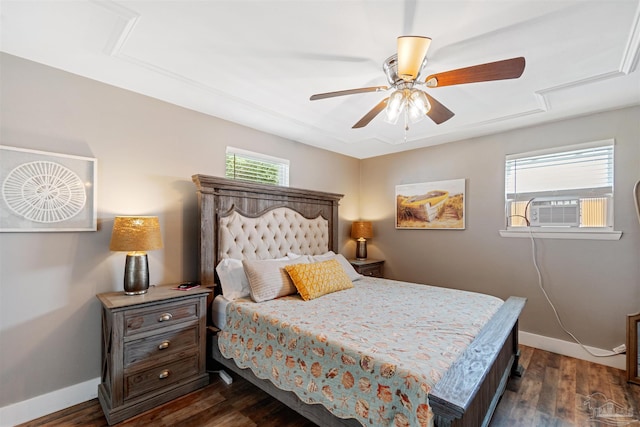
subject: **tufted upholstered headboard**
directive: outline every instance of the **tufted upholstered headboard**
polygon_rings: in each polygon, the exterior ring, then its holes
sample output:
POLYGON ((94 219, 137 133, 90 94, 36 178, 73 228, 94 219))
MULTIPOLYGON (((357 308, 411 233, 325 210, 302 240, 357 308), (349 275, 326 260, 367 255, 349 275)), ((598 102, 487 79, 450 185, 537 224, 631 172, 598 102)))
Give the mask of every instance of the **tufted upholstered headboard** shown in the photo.
POLYGON ((319 215, 316 219, 309 219, 288 207, 280 207, 268 211, 256 218, 244 216, 234 210, 228 216, 220 216, 218 223, 219 227, 218 252, 219 258, 251 259, 271 259, 281 257, 290 252, 301 254, 317 255, 327 252, 329 248, 329 233, 328 220, 319 215))
POLYGON ((318 254, 331 250, 338 251, 338 205, 343 195, 285 187, 266 185, 203 175, 193 175, 192 179, 197 188, 200 216, 200 280, 202 285, 209 286, 215 285, 215 267, 222 258, 251 259, 264 259, 282 257, 288 252, 307 254, 318 254))

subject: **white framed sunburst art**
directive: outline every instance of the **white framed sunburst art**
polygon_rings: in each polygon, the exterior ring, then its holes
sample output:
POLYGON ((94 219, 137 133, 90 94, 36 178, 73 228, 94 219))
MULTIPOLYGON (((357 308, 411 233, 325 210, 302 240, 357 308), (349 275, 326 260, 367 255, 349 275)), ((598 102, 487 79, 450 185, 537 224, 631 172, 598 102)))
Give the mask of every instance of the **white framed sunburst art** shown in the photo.
POLYGON ((97 231, 96 182, 97 160, 94 158, 54 153, 0 145, 0 232, 51 232, 74 231, 97 231))

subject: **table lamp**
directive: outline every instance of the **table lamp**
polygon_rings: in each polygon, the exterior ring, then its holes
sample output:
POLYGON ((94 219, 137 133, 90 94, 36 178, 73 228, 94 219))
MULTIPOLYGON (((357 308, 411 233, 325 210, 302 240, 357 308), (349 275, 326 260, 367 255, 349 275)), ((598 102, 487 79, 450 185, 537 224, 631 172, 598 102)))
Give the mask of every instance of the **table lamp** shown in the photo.
POLYGON ((352 223, 351 236, 352 238, 357 239, 356 259, 361 260, 367 260, 367 252, 366 239, 373 237, 372 224, 370 221, 357 221, 352 223))
POLYGON ((149 272, 147 255, 145 251, 160 249, 163 247, 158 217, 154 216, 115 216, 110 246, 111 251, 124 251, 128 252, 125 265, 124 286, 124 294, 129 295, 137 295, 146 293, 149 286, 149 272))

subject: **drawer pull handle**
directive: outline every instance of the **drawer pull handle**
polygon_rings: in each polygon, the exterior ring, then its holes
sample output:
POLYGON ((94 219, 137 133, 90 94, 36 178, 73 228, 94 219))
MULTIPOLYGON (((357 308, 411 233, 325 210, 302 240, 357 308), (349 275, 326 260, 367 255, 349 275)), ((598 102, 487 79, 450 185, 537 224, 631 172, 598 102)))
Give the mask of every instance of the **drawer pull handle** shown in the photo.
POLYGON ((161 372, 158 377, 160 379, 164 379, 170 376, 170 372, 169 370, 165 370, 161 372))
POLYGON ((161 350, 167 349, 170 345, 170 341, 164 341, 158 345, 158 349, 161 350))
POLYGON ((168 321, 172 319, 172 314, 170 313, 163 313, 158 319, 159 323, 160 322, 168 321))

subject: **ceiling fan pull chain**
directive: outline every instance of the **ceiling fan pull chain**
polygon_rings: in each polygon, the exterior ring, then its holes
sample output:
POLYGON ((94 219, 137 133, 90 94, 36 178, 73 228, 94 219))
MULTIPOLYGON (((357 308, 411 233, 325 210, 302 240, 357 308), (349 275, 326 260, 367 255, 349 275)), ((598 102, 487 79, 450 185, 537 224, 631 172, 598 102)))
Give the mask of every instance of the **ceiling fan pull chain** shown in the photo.
POLYGON ((408 115, 407 109, 405 107, 404 121, 405 119, 404 134, 404 143, 408 142, 407 141, 407 136, 409 128, 409 124, 408 115))
POLYGON ((405 128, 405 143, 406 141, 407 133, 409 129, 409 117, 408 106, 409 105, 405 106, 404 114, 405 128))

